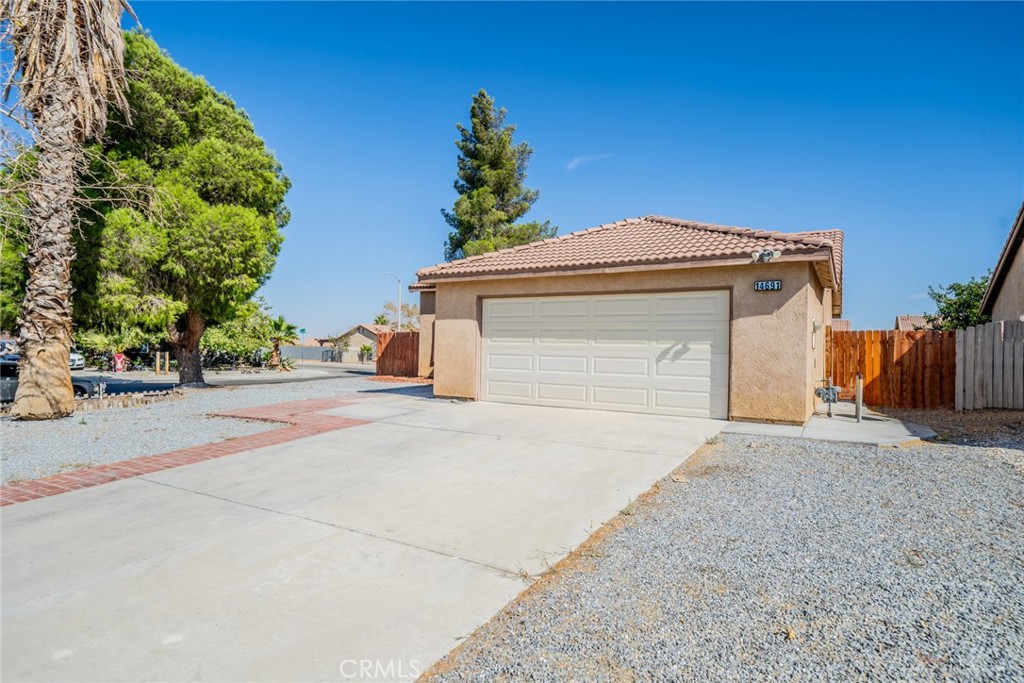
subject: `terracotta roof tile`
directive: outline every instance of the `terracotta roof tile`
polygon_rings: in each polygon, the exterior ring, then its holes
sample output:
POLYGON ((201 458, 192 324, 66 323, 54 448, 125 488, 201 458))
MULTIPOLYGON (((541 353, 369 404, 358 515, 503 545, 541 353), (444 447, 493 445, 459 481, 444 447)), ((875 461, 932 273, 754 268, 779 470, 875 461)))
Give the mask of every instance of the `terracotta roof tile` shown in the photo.
POLYGON ((551 272, 592 268, 606 268, 702 261, 749 259, 752 252, 764 249, 779 250, 784 257, 830 254, 831 267, 824 265, 837 289, 841 286, 843 233, 839 230, 787 233, 717 225, 658 216, 649 216, 624 220, 525 245, 440 264, 419 270, 418 276, 422 285, 450 278, 467 278, 551 272))

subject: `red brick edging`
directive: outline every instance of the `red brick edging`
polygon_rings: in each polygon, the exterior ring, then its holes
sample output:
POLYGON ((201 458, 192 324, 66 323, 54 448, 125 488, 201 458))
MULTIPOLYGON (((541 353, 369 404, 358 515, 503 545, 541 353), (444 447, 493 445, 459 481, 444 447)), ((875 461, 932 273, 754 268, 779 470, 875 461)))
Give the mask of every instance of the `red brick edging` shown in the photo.
POLYGON ((0 507, 81 489, 247 451, 322 433, 367 424, 367 421, 337 416, 319 414, 318 411, 349 405, 354 401, 332 398, 289 402, 214 414, 220 416, 284 423, 288 426, 266 432, 224 441, 67 472, 27 481, 0 486, 0 507))

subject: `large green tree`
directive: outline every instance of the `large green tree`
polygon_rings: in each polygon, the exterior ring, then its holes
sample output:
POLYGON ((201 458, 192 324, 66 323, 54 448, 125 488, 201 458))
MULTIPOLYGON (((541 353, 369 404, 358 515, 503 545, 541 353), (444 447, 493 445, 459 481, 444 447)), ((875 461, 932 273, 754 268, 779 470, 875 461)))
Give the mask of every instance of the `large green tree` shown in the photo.
POLYGON ((506 109, 496 109, 494 99, 482 88, 473 98, 470 113, 470 128, 457 124, 460 137, 455 143, 459 151, 457 178, 453 186, 459 195, 451 212, 442 208, 442 214, 451 229, 445 248, 445 257, 449 260, 548 238, 557 234, 557 227, 551 226, 549 221, 516 223, 527 213, 539 196, 539 191, 525 188, 526 168, 533 151, 526 141, 515 145, 512 139, 517 128, 513 125, 505 125, 506 109))
POLYGON ((26 264, 25 293, 18 322, 21 354, 20 381, 11 413, 23 419, 47 419, 72 414, 75 404, 68 363, 72 328, 72 294, 71 269, 76 255, 72 240, 83 143, 104 134, 110 103, 126 109, 124 90, 123 39, 120 24, 123 9, 130 9, 124 0, 5 0, 0 8, 4 58, 10 60, 20 104, 30 117, 26 124, 33 134, 36 163, 32 180, 27 184, 25 211, 21 217, 26 227, 24 256, 26 264))
POLYGON ((290 185, 279 164, 255 132, 252 122, 229 98, 173 62, 147 35, 134 31, 126 34, 125 66, 129 74, 127 101, 134 122, 131 127, 114 115, 104 145, 96 150, 87 186, 102 188, 84 221, 80 264, 75 273, 83 323, 92 328, 124 323, 165 327, 174 348, 182 384, 203 383, 199 342, 208 324, 231 320, 271 274, 282 239, 280 230, 290 217, 282 202, 290 185))
POLYGON ((941 285, 937 288, 929 287, 928 293, 937 306, 936 314, 925 314, 925 319, 934 329, 949 330, 963 329, 991 321, 989 316, 981 314, 980 307, 991 276, 991 272, 979 278, 972 277, 967 283, 955 282, 945 286, 941 285))

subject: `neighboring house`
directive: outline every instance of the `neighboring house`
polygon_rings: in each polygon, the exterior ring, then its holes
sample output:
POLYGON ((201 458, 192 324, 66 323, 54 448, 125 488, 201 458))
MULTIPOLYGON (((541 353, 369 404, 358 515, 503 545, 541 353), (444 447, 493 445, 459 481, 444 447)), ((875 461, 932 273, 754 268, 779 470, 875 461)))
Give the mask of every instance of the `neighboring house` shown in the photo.
POLYGON ((851 329, 850 321, 843 319, 832 319, 831 326, 833 331, 850 331, 851 329))
POLYGON ((842 312, 842 232, 838 230, 795 233, 779 233, 649 216, 609 224, 536 243, 441 264, 420 270, 413 290, 421 293, 421 375, 433 371, 435 395, 502 402, 803 424, 817 405, 813 392, 824 374, 824 327, 842 312))
POLYGON ((359 355, 360 348, 364 345, 370 345, 373 349, 373 353, 368 361, 376 358, 377 342, 377 335, 382 332, 388 332, 393 329, 387 325, 365 324, 361 324, 353 328, 353 333, 350 339, 348 349, 343 355, 343 362, 360 362, 359 355))
POLYGON ((895 320, 893 329, 899 331, 904 331, 927 330, 933 329, 932 326, 923 315, 905 314, 907 315, 898 315, 895 320))
POLYGON ((982 300, 980 309, 982 314, 991 316, 994 321, 1008 320, 1013 321, 1024 320, 1024 247, 1024 229, 1021 224, 1024 220, 1024 204, 1022 204, 992 275, 986 292, 982 300))

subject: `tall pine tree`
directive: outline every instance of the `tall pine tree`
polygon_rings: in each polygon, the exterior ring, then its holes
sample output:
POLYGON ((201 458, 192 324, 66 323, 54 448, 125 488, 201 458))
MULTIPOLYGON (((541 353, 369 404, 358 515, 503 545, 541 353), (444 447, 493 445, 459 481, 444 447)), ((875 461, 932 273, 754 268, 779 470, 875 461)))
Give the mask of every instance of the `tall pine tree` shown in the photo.
POLYGON ((530 210, 540 192, 524 187, 526 168, 533 151, 527 143, 513 144, 514 125, 505 125, 506 109, 495 109, 494 99, 482 88, 474 97, 470 111, 471 129, 457 123, 460 137, 455 143, 459 150, 457 178, 453 186, 459 194, 452 211, 442 209, 443 216, 452 229, 445 248, 445 257, 449 260, 482 253, 552 237, 557 233, 557 227, 550 225, 550 221, 515 223, 530 210))

